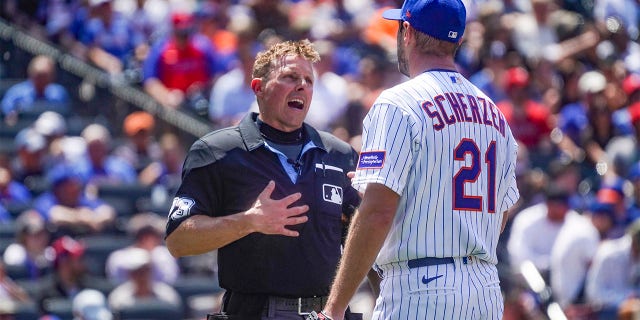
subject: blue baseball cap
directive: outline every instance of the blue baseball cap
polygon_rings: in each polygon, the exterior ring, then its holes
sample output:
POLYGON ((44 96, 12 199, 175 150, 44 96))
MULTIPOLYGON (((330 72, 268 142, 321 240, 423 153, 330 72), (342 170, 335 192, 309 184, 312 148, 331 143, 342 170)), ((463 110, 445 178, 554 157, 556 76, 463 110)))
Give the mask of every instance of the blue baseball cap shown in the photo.
POLYGON ((462 0, 405 0, 401 9, 390 9, 383 12, 383 18, 390 20, 400 20, 409 22, 411 26, 421 32, 440 40, 456 43, 460 41, 464 32, 466 23, 466 10, 462 0))

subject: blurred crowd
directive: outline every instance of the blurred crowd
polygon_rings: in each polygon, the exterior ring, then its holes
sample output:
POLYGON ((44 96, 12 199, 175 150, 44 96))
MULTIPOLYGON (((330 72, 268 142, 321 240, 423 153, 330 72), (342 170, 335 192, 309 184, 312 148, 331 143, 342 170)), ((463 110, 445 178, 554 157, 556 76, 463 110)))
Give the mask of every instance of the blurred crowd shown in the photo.
MULTIPOLYGON (((519 142, 518 180, 521 196, 499 245, 501 281, 505 296, 505 319, 545 318, 545 308, 551 300, 558 303, 570 319, 623 318, 640 314, 640 224, 640 151, 637 143, 640 136, 640 0, 465 0, 468 24, 456 59, 460 72, 488 94, 505 116, 519 142), (544 295, 527 281, 531 264, 541 275, 549 291, 544 295)), ((317 65, 313 102, 306 121, 320 129, 332 132, 359 150, 362 119, 380 92, 406 79, 397 72, 395 52, 397 23, 380 18, 382 10, 403 4, 396 0, 284 0, 4 0, 0 12, 5 19, 103 71, 119 83, 140 88, 163 106, 200 117, 219 127, 235 124, 246 112, 258 109, 249 82, 255 53, 279 40, 309 38, 323 57, 317 65)), ((5 127, 30 118, 33 122, 18 133, 0 162, 0 220, 15 225, 16 240, 5 250, 3 264, 15 274, 35 279, 56 273, 66 261, 82 255, 83 239, 91 235, 126 234, 132 239, 125 252, 113 252, 114 257, 135 266, 104 265, 98 273, 113 285, 103 292, 112 308, 131 299, 111 296, 128 290, 133 296, 142 295, 131 282, 123 289, 114 287, 132 280, 140 266, 153 266, 145 294, 177 304, 183 303, 171 288, 177 277, 200 272, 215 274, 214 256, 202 260, 176 261, 166 252, 156 220, 165 216, 178 180, 186 148, 173 133, 158 129, 154 115, 141 111, 129 113, 121 124, 91 123, 75 135, 68 132, 65 119, 75 108, 72 97, 76 89, 56 82, 56 62, 47 56, 36 56, 26 67, 28 77, 1 95, 0 114, 5 127), (117 204, 100 198, 106 188, 139 185, 154 191, 142 219, 147 226, 128 231, 131 217, 123 214, 117 204), (146 229, 151 240, 137 234, 146 229)), ((34 297, 0 271, 0 295, 17 301, 36 300, 47 314, 43 288, 34 297)), ((71 299, 83 286, 58 275, 57 293, 71 299)))

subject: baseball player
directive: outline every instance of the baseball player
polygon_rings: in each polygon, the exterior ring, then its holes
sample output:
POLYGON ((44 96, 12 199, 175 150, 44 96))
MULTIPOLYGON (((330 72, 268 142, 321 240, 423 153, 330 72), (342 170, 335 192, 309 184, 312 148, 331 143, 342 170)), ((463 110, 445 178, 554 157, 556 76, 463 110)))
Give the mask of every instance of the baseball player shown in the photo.
POLYGON ((352 181, 354 187, 364 193, 361 205, 351 224, 343 256, 325 308, 318 317, 340 319, 352 295, 373 263, 383 277, 372 319, 502 319, 503 304, 496 265, 496 246, 509 209, 519 198, 514 171, 516 160, 517 144, 504 117, 487 96, 456 71, 454 55, 465 29, 466 10, 461 0, 406 0, 401 9, 386 10, 385 19, 398 20, 397 47, 399 70, 412 79, 381 93, 363 122, 363 144, 355 176, 352 181))

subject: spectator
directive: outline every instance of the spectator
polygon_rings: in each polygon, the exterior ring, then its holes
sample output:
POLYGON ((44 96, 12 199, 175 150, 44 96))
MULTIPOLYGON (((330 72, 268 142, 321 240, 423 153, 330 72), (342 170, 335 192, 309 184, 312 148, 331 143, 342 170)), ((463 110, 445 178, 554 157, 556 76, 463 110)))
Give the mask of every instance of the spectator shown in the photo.
POLYGON ((68 236, 64 236, 53 242, 52 246, 55 255, 54 262, 54 269, 52 273, 40 281, 42 285, 40 293, 37 299, 40 311, 45 314, 50 313, 49 306, 49 302, 53 299, 71 299, 82 290, 88 288, 92 283, 89 278, 85 267, 84 258, 85 248, 83 244, 68 236))
POLYGON ((109 309, 104 294, 97 290, 93 289, 84 289, 77 294, 73 299, 72 304, 72 309, 74 317, 73 320, 113 320, 113 314, 109 309))
POLYGON ((87 147, 87 159, 80 164, 82 168, 83 179, 86 183, 98 186, 104 184, 131 184, 136 182, 137 176, 134 168, 125 161, 117 156, 111 155, 111 135, 106 127, 100 124, 93 123, 89 125, 82 131, 81 136, 85 140, 87 147))
POLYGON ((39 133, 45 137, 49 140, 52 140, 64 136, 67 132, 67 122, 65 118, 60 113, 53 111, 45 111, 39 115, 33 124, 33 128, 39 133))
POLYGON ((501 83, 504 81, 505 73, 507 48, 505 43, 496 40, 487 45, 486 52, 483 56, 483 68, 475 73, 469 78, 471 82, 480 88, 484 92, 494 101, 501 101, 506 98, 504 91, 504 87, 501 83))
POLYGON ((628 212, 630 220, 634 221, 640 218, 640 162, 637 162, 630 167, 628 179, 632 183, 633 187, 633 195, 630 202, 628 212))
POLYGON ((615 177, 613 178, 605 179, 601 184, 596 193, 596 201, 600 203, 612 205, 615 219, 614 221, 614 225, 612 229, 609 233, 610 237, 617 238, 622 236, 631 222, 631 218, 627 209, 628 202, 624 190, 625 180, 621 178, 615 177))
POLYGON ((148 166, 140 173, 138 181, 145 185, 154 184, 168 190, 175 190, 180 183, 182 167, 186 152, 175 134, 169 133, 164 133, 160 140, 161 160, 153 163, 148 166))
POLYGON ((585 215, 590 216, 592 223, 597 230, 599 234, 601 240, 617 238, 618 236, 612 233, 616 232, 615 231, 616 219, 614 206, 609 203, 604 203, 600 201, 595 200, 589 209, 585 211, 585 215))
POLYGON ((531 11, 522 13, 517 13, 513 21, 513 28, 511 34, 514 44, 521 56, 528 60, 534 61, 538 59, 545 58, 552 53, 551 47, 558 43, 558 38, 550 19, 551 13, 557 10, 555 2, 551 0, 531 0, 531 11))
POLYGON ((606 24, 608 19, 612 17, 618 18, 623 28, 626 28, 626 32, 631 40, 637 40, 639 33, 638 27, 640 10, 638 3, 633 0, 595 0, 594 3, 593 14, 596 21, 602 24, 606 24))
POLYGON ((42 216, 36 210, 30 209, 21 213, 17 218, 15 224, 16 237, 15 242, 9 245, 6 249, 3 255, 3 260, 6 266, 23 269, 27 279, 33 280, 37 280, 51 272, 53 260, 50 244, 51 235, 42 216))
POLYGON ((511 67, 507 72, 504 86, 507 97, 505 100, 497 101, 496 105, 503 113, 508 123, 513 129, 513 133, 517 140, 521 142, 534 153, 547 150, 550 146, 549 134, 552 128, 550 108, 534 100, 531 93, 530 80, 529 72, 522 67, 511 67))
POLYGON ((16 118, 21 112, 31 110, 37 107, 64 112, 68 111, 69 96, 66 90, 62 85, 55 83, 55 62, 49 57, 44 55, 40 55, 33 58, 29 64, 27 71, 28 79, 13 86, 6 92, 0 104, 5 121, 14 122, 16 118), (46 103, 42 106, 36 106, 38 102, 46 103))
POLYGON ((595 308, 600 309, 602 313, 615 314, 624 301, 634 296, 637 296, 637 287, 640 280, 640 275, 638 271, 640 267, 640 221, 635 221, 627 230, 624 236, 620 238, 604 242, 598 249, 593 259, 593 263, 588 273, 586 291, 587 302, 588 300, 595 308))
POLYGON ((146 300, 160 300, 180 307, 182 304, 181 299, 177 292, 172 287, 165 283, 153 279, 150 254, 147 250, 140 248, 135 248, 128 251, 126 260, 127 264, 126 269, 128 273, 128 280, 115 288, 111 292, 108 296, 108 300, 110 308, 115 311, 131 306, 146 300))
POLYGON ((161 146, 154 140, 155 121, 154 117, 150 114, 144 111, 137 111, 130 114, 125 118, 123 128, 126 140, 123 144, 116 148, 114 155, 124 160, 135 170, 136 176, 136 180, 144 184, 150 184, 156 180, 146 178, 143 172, 148 169, 152 163, 161 161, 162 153, 161 146))
POLYGON ((578 86, 581 97, 580 101, 563 106, 558 116, 558 127, 562 134, 554 140, 563 152, 579 162, 586 158, 591 164, 591 168, 597 164, 606 162, 604 147, 612 135, 611 131, 605 132, 606 121, 611 121, 611 114, 607 115, 608 110, 604 93, 607 81, 603 74, 598 71, 589 71, 579 77, 578 86))
POLYGON ((512 266, 517 274, 522 263, 529 260, 533 263, 544 277, 548 281, 551 265, 551 253, 558 237, 564 230, 577 227, 573 222, 578 213, 570 209, 568 204, 569 196, 568 192, 551 183, 547 186, 545 202, 526 208, 517 214, 513 222, 507 246, 512 266))
POLYGON ((209 119, 218 127, 224 127, 237 124, 242 117, 248 112, 256 100, 249 84, 252 78, 252 73, 253 61, 255 56, 254 47, 256 46, 253 41, 254 36, 251 30, 252 25, 245 30, 240 31, 238 36, 239 42, 237 53, 238 58, 237 65, 232 69, 224 74, 214 83, 209 101, 209 119))
POLYGON ((640 44, 638 44, 637 39, 632 39, 627 30, 627 26, 623 20, 616 16, 609 16, 605 18, 603 25, 605 34, 603 35, 606 39, 599 44, 598 48, 607 59, 613 62, 620 62, 628 72, 639 74, 640 72, 640 44))
MULTIPOLYGON (((170 24, 166 22, 170 19, 171 6, 175 4, 164 0, 116 0, 113 5, 115 11, 121 13, 129 22, 137 34, 141 34, 144 40, 150 44, 154 43, 158 38, 167 34, 170 30, 170 24)), ((137 49, 145 49, 139 46, 137 49)))
POLYGON ((14 145, 16 149, 17 156, 12 160, 11 167, 11 171, 15 180, 23 184, 33 193, 43 189, 42 185, 44 180, 47 153, 46 146, 46 139, 32 128, 26 128, 18 132, 14 140, 14 145))
POLYGON ((9 208, 20 208, 28 206, 32 200, 32 195, 25 185, 15 180, 9 167, 0 163, 0 205, 9 208))
MULTIPOLYGON (((236 59, 238 45, 240 41, 241 33, 237 29, 237 24, 230 24, 230 20, 227 13, 229 9, 230 3, 218 1, 217 3, 210 1, 204 1, 200 3, 199 7, 194 14, 198 22, 198 28, 203 35, 209 38, 216 51, 216 55, 220 60, 219 64, 225 70, 229 70, 236 59)), ((239 24, 254 25, 244 21, 239 24)), ((253 35, 252 40, 255 40, 255 35, 253 35)))
POLYGON ((140 35, 133 27, 130 21, 118 12, 114 12, 112 4, 113 0, 89 0, 90 18, 84 22, 79 40, 87 47, 87 58, 94 64, 104 70, 112 74, 120 74, 124 70, 128 68, 131 60, 133 60, 133 54, 137 46, 146 44, 141 33, 140 35))
POLYGON ((266 32, 274 33, 285 38, 296 38, 296 34, 298 30, 294 30, 290 22, 288 12, 290 12, 291 2, 271 0, 267 0, 265 1, 249 1, 247 7, 249 14, 249 18, 255 21, 256 25, 256 30, 260 30, 266 32))
POLYGON ((147 250, 150 256, 150 262, 154 280, 160 281, 169 284, 173 284, 179 275, 179 268, 176 260, 169 252, 163 242, 164 234, 164 219, 154 213, 141 213, 132 217, 127 224, 128 228, 128 232, 134 239, 134 243, 130 246, 117 250, 110 254, 106 262, 106 273, 110 280, 118 285, 128 280, 128 271, 127 269, 132 252, 140 248, 147 250))
POLYGON ((335 123, 346 111, 348 100, 348 83, 344 78, 336 74, 333 69, 333 56, 335 49, 334 45, 328 41, 318 41, 313 44, 322 59, 316 64, 317 79, 314 83, 314 96, 308 113, 304 121, 320 130, 331 131, 335 123))
MULTIPOLYGON (((183 13, 174 13, 171 18, 173 30, 171 34, 154 45, 144 63, 143 70, 143 80, 144 90, 148 93, 157 101, 165 106, 172 108, 184 107, 188 110, 194 111, 195 105, 210 86, 215 76, 220 70, 213 46, 209 39, 196 31, 192 15, 183 13), (187 106, 190 102, 193 105, 187 106)), ((206 108, 208 106, 197 106, 206 108)))
POLYGON ((634 74, 630 74, 623 79, 622 88, 627 97, 628 107, 621 108, 612 112, 612 120, 616 136, 612 138, 606 149, 606 153, 613 166, 613 172, 619 176, 624 177, 628 175, 631 165, 640 160, 640 147, 637 142, 640 141, 640 75, 634 74))
POLYGON ((616 129, 619 134, 626 135, 635 135, 635 130, 632 121, 632 117, 637 118, 640 107, 640 74, 629 73, 622 81, 621 87, 626 99, 626 106, 613 112, 613 117, 616 129), (634 105, 638 106, 637 108, 633 108, 634 105))
POLYGON ((52 168, 48 174, 48 180, 51 186, 51 190, 44 193, 34 200, 34 207, 44 218, 48 222, 57 228, 57 232, 64 234, 79 235, 91 234, 103 231, 113 225, 115 214, 114 208, 98 199, 89 199, 84 192, 84 183, 79 173, 72 167, 68 164, 63 163, 52 168))
POLYGON ((600 234, 590 219, 582 215, 576 214, 570 214, 565 217, 564 226, 559 233, 553 244, 550 257, 550 284, 555 300, 565 309, 570 308, 574 308, 585 303, 583 290, 585 285, 587 272, 600 241, 600 234))
POLYGON ((587 206, 585 198, 578 190, 582 178, 581 175, 581 165, 567 157, 559 157, 549 162, 546 169, 549 178, 555 185, 568 191, 569 195, 569 202, 570 208, 578 212, 582 212, 587 206))
POLYGON ((362 121, 369 110, 380 93, 394 81, 396 76, 391 81, 387 72, 390 68, 391 64, 386 58, 373 54, 366 55, 359 61, 358 68, 360 77, 357 81, 350 85, 349 92, 350 94, 347 109, 342 119, 341 126, 345 128, 351 137, 362 134, 362 121))

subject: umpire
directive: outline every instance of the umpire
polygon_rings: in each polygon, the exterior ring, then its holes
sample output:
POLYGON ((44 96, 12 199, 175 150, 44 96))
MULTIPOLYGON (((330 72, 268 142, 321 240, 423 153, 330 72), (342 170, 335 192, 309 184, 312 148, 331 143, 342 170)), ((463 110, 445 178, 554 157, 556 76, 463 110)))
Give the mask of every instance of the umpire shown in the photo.
POLYGON ((313 64, 319 60, 319 55, 308 40, 279 43, 258 54, 253 66, 251 86, 257 98, 259 113, 250 113, 236 126, 209 133, 193 144, 184 163, 182 181, 169 213, 166 242, 171 253, 177 257, 201 254, 218 248, 219 278, 221 286, 226 289, 222 306, 224 314, 209 319, 301 319, 308 313, 323 308, 340 257, 345 217, 349 217, 361 201, 356 190, 351 187, 347 172, 354 171, 358 155, 348 144, 325 132, 318 131, 303 122, 311 104, 314 77, 313 64))

